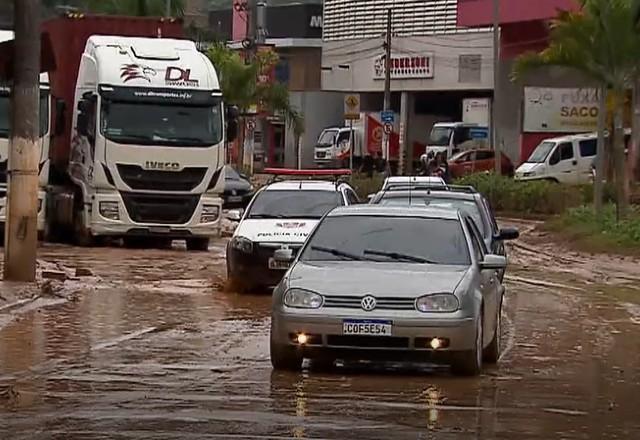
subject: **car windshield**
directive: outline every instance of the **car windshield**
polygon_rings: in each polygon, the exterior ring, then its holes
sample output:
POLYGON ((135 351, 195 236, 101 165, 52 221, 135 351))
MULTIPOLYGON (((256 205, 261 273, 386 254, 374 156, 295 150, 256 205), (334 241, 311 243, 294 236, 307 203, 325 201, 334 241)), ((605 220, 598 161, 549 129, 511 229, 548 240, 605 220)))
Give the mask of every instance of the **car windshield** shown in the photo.
POLYGON ((434 198, 423 195, 415 195, 409 196, 408 194, 400 196, 390 196, 387 194, 376 204, 388 206, 410 206, 423 207, 427 206, 444 209, 458 210, 461 209, 466 211, 471 216, 478 227, 486 234, 488 230, 488 225, 486 224, 478 206, 475 202, 476 201, 450 198, 434 198))
MULTIPOLYGON (((8 138, 10 131, 10 95, 3 93, 0 96, 0 138, 8 138)), ((49 131, 49 92, 42 90, 40 96, 40 115, 39 113, 40 125, 39 136, 42 137, 49 131)))
POLYGON ((556 144, 553 142, 543 141, 545 142, 540 143, 533 152, 528 159, 527 162, 532 163, 541 163, 545 162, 548 156, 553 148, 556 144))
POLYGON ((318 140, 317 144, 320 145, 332 145, 336 136, 338 132, 337 130, 327 130, 322 132, 318 140))
POLYGON ((417 264, 424 263, 450 265, 470 265, 470 258, 466 241, 461 225, 457 220, 434 219, 418 217, 354 216, 326 217, 310 239, 301 257, 301 261, 320 261, 369 260, 379 262, 399 262, 417 264))
POLYGON ((318 219, 337 206, 341 205, 341 194, 335 191, 305 190, 267 190, 261 192, 256 198, 249 209, 248 218, 252 219, 263 218, 315 219, 318 219))
POLYGON ((210 146, 218 144, 222 139, 222 125, 221 104, 202 106, 167 104, 156 104, 114 101, 102 106, 101 130, 105 137, 115 142, 127 144, 149 145, 184 146, 210 146))
POLYGON ((434 146, 447 146, 450 144, 450 140, 453 130, 452 128, 448 127, 435 127, 431 130, 429 141, 429 145, 434 146))
POLYGON ((231 166, 226 166, 225 169, 225 180, 232 180, 237 181, 241 180, 241 178, 237 171, 231 166))

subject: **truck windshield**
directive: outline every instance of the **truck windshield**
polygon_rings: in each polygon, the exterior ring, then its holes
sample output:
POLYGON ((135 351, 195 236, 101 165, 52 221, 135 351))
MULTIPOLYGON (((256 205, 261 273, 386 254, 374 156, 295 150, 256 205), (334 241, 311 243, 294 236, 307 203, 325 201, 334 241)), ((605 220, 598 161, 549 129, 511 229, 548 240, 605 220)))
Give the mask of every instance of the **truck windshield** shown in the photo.
POLYGON ((338 132, 337 130, 326 130, 321 133, 317 143, 319 145, 333 145, 334 140, 338 132))
MULTIPOLYGON (((10 96, 7 94, 0 94, 0 138, 8 138, 10 131, 10 96)), ((40 125, 39 136, 42 137, 49 131, 49 96, 48 92, 42 91, 40 97, 40 125)))
POLYGON ((108 105, 102 105, 101 132, 106 138, 115 142, 124 144, 182 146, 186 147, 195 146, 203 147, 218 144, 222 139, 222 115, 221 102, 211 106, 194 106, 174 104, 158 104, 127 102, 107 101, 108 105))
POLYGON ((449 127, 433 127, 430 135, 429 142, 429 146, 449 146, 450 142, 451 134, 452 136, 453 129, 449 127))
POLYGON ((527 162, 532 163, 541 163, 545 162, 549 154, 555 145, 555 142, 548 142, 546 141, 539 144, 530 156, 527 162))

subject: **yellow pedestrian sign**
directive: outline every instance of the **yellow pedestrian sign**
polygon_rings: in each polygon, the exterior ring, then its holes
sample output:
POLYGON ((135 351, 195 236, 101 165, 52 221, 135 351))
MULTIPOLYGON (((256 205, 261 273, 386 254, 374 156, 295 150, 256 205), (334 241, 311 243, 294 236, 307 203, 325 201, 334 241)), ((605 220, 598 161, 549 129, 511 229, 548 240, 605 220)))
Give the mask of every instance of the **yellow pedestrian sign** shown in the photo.
POLYGON ((344 118, 347 120, 360 120, 360 96, 357 94, 349 94, 345 95, 344 104, 344 118))

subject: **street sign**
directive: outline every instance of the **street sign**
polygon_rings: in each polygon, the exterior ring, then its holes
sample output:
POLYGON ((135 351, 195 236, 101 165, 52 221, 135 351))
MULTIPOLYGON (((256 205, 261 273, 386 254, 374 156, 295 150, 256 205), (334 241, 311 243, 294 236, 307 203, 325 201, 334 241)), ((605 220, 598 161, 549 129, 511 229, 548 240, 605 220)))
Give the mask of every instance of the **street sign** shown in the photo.
POLYGON ((393 123, 394 121, 394 112, 391 110, 381 111, 381 121, 384 123, 393 123))
POLYGON ((357 94, 349 94, 345 95, 344 102, 344 118, 347 120, 360 120, 360 96, 357 94))
POLYGON ((393 131, 393 126, 391 123, 387 122, 385 122, 383 126, 384 133, 388 135, 392 133, 393 131))

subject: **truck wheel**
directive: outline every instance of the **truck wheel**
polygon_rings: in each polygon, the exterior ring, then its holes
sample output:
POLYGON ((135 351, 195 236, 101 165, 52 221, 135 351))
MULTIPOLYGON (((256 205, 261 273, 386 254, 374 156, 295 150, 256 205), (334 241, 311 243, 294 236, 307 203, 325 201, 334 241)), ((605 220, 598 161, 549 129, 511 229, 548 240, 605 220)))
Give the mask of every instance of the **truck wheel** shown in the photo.
POLYGON ((200 251, 204 252, 208 251, 210 239, 208 238, 190 238, 186 240, 187 251, 200 251))
POLYGON ((84 215, 84 209, 79 209, 75 211, 74 220, 74 240, 77 245, 83 247, 90 247, 94 245, 94 238, 90 230, 85 226, 84 215))
POLYGON ((270 343, 270 356, 272 365, 275 370, 296 371, 300 371, 302 367, 303 358, 294 347, 278 344, 271 340, 270 343))
POLYGON ((465 376, 477 376, 482 371, 483 349, 483 315, 481 314, 476 323, 475 342, 474 349, 467 351, 454 354, 451 367, 454 374, 465 376))

